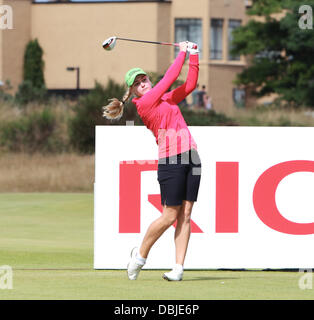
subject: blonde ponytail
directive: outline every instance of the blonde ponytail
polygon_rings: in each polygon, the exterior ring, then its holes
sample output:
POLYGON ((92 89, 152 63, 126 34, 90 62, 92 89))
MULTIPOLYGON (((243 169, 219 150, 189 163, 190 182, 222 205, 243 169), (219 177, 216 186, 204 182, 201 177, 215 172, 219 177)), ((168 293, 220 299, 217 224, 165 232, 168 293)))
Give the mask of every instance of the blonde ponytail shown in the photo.
POLYGON ((110 102, 109 104, 103 107, 103 117, 104 117, 111 120, 115 119, 117 120, 121 118, 123 114, 124 106, 127 100, 130 98, 131 94, 131 90, 129 87, 122 99, 122 101, 120 101, 116 98, 113 98, 109 100, 110 102))

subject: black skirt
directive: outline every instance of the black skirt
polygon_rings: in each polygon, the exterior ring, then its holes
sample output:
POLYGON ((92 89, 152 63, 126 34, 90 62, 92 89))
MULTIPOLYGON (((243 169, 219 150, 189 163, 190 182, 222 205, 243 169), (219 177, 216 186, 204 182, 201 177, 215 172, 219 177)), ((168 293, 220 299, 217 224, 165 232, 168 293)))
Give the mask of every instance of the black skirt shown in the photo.
POLYGON ((159 159, 158 164, 158 181, 160 185, 161 197, 161 205, 174 206, 182 205, 183 200, 193 201, 193 202, 197 201, 198 194, 201 176, 201 161, 197 151, 193 149, 189 150, 189 151, 170 157, 159 159))

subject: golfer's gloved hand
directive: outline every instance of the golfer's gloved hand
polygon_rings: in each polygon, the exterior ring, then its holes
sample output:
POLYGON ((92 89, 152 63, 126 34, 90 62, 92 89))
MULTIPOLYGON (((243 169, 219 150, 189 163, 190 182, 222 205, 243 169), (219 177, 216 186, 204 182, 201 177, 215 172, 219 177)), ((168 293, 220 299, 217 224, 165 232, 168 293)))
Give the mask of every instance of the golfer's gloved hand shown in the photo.
POLYGON ((188 42, 187 51, 191 54, 197 54, 199 53, 198 46, 198 45, 192 42, 188 42))

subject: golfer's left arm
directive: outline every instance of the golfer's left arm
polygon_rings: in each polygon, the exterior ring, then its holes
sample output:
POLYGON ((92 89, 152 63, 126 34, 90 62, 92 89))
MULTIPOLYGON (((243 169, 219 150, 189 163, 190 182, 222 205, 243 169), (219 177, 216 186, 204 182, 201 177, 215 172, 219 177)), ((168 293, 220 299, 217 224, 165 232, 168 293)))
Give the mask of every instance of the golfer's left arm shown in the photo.
POLYGON ((169 68, 162 79, 148 92, 140 98, 141 103, 142 107, 147 107, 151 108, 152 106, 156 106, 159 102, 161 98, 178 77, 180 73, 185 60, 186 55, 187 45, 184 41, 180 45, 180 51, 177 57, 173 63, 169 68))
POLYGON ((187 96, 196 88, 198 80, 199 68, 199 60, 198 51, 196 50, 191 53, 190 52, 189 63, 189 69, 188 73, 187 78, 184 84, 173 90, 169 93, 169 98, 173 101, 178 104, 180 102, 187 96))

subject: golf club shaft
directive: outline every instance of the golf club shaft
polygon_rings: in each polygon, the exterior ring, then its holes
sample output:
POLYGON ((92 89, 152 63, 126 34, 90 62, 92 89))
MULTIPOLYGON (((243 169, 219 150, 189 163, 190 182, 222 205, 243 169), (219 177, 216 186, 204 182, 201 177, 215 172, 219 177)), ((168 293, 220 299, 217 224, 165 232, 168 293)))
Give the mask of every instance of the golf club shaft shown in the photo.
POLYGON ((117 37, 116 39, 118 40, 122 40, 136 42, 148 43, 155 44, 166 45, 179 46, 179 44, 178 43, 174 43, 160 42, 148 41, 142 40, 138 40, 125 38, 121 38, 117 37))

